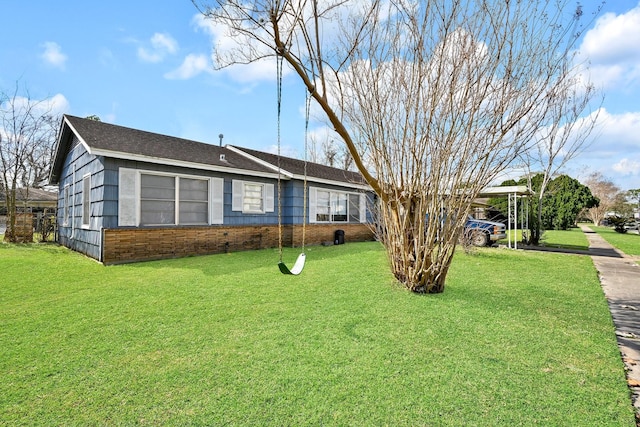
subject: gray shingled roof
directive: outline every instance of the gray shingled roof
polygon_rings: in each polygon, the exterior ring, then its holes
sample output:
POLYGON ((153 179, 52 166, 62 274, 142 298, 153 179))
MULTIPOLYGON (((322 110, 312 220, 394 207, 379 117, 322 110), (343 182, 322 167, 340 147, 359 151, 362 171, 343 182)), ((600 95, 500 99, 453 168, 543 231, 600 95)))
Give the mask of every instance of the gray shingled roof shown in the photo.
MULTIPOLYGON (((307 176, 310 177, 334 181, 350 183, 361 185, 368 185, 360 173, 327 166, 311 162, 307 162, 307 176)), ((304 175, 305 163, 303 160, 280 156, 280 168, 284 170, 300 176, 304 175)), ((278 156, 275 154, 268 153, 236 146, 235 148, 244 152, 261 160, 276 166, 278 165, 278 156)))
MULTIPOLYGON (((73 135, 77 134, 87 145, 93 154, 123 158, 141 157, 152 159, 163 159, 165 163, 175 161, 256 172, 274 174, 278 171, 235 151, 239 150, 265 162, 278 166, 278 156, 260 151, 238 147, 233 150, 215 145, 169 136, 144 131, 68 115, 64 115, 61 136, 58 142, 51 174, 51 183, 58 182, 64 158, 73 140, 73 135), (223 153, 225 160, 220 160, 223 153)), ((346 183, 365 184, 360 174, 314 163, 307 162, 307 176, 321 179, 346 183)), ((280 156, 281 169, 297 175, 304 175, 304 161, 280 156)))
POLYGON ((70 123, 89 147, 99 150, 175 160, 202 164, 236 168, 261 172, 272 172, 271 170, 223 147, 170 136, 163 135, 72 116, 66 116, 70 123), (224 154, 226 161, 220 160, 220 154, 224 154))

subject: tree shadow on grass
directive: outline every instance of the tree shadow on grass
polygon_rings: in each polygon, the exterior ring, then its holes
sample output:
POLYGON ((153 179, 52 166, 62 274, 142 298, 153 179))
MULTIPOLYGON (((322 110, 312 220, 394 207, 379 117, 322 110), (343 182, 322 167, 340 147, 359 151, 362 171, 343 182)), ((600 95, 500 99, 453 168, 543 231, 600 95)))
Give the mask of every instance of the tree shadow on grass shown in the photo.
POLYGON ((614 248, 591 248, 585 249, 585 246, 569 245, 560 247, 550 246, 541 246, 519 245, 518 248, 527 251, 535 251, 546 252, 561 253, 590 256, 599 256, 617 258, 623 258, 614 248))

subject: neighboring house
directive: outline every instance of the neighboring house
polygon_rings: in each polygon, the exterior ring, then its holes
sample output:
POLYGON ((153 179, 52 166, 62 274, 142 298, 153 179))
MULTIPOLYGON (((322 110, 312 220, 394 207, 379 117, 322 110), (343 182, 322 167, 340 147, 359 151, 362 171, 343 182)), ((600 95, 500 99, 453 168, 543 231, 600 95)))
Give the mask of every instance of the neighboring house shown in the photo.
MULTIPOLYGON (((43 189, 28 187, 30 188, 16 188, 16 209, 19 214, 25 213, 33 214, 33 217, 40 220, 45 212, 51 212, 55 210, 57 206, 58 195, 57 190, 53 191, 43 189)), ((7 211, 5 195, 0 189, 0 234, 6 233, 7 211)))
POLYGON ((59 243, 107 264, 193 255, 275 247, 279 244, 279 205, 283 246, 301 246, 304 217, 306 225, 306 245, 333 242, 335 230, 344 230, 347 241, 373 240, 370 207, 373 196, 361 174, 306 162, 307 200, 305 213, 304 193, 305 161, 232 146, 221 147, 65 115, 62 122, 49 181, 59 187, 57 223, 59 243))
MULTIPOLYGON (((57 205, 57 201, 58 197, 57 190, 52 190, 29 187, 30 188, 16 188, 16 207, 21 211, 35 212, 44 210, 45 209, 55 209, 57 205)), ((5 195, 0 189, 0 212, 6 215, 5 195)))

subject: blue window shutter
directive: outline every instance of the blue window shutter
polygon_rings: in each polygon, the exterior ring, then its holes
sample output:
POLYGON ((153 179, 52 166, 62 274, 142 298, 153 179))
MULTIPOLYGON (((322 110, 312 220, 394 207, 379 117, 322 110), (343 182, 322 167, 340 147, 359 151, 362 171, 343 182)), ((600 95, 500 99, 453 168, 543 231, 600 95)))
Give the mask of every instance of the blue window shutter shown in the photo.
POLYGON ((137 180, 138 174, 135 169, 120 168, 119 173, 118 192, 119 190, 118 201, 118 226, 138 226, 138 221, 137 214, 138 210, 139 200, 137 192, 138 190, 138 185, 137 180))
POLYGON ((232 180, 232 211, 243 211, 243 203, 244 185, 243 181, 239 180, 232 180))
POLYGON ((211 196, 210 200, 211 206, 211 224, 223 224, 224 220, 224 178, 211 178, 211 196))
MULTIPOLYGON (((265 184, 265 212, 274 212, 274 185, 272 184, 265 184)), ((282 197, 279 193, 278 197, 282 197)), ((279 202, 282 203, 282 200, 279 202)))

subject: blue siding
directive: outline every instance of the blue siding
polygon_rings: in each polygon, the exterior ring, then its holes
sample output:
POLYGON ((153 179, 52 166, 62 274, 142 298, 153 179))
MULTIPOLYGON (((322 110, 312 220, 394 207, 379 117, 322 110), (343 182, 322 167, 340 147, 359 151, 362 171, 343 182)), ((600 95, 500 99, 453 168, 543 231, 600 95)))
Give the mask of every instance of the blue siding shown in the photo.
MULTIPOLYGON (((304 183, 301 181, 287 181, 284 191, 283 190, 284 196, 282 203, 283 209, 283 224, 290 225, 298 225, 302 224, 305 218, 308 224, 308 216, 304 218, 303 219, 304 202, 304 183)), ((308 205, 307 207, 307 216, 308 214, 308 205)))
MULTIPOLYGON (((179 175, 187 175, 224 178, 224 225, 276 225, 278 221, 278 189, 277 180, 265 178, 191 169, 171 166, 117 159, 105 159, 103 175, 103 195, 104 199, 102 215, 103 220, 102 225, 106 228, 118 228, 118 173, 120 167, 145 170, 143 171, 169 173, 179 175), (274 185, 274 211, 261 214, 248 214, 232 210, 232 180, 241 180, 262 183, 269 183, 274 185)), ((282 207, 282 224, 287 225, 299 225, 303 223, 303 219, 308 223, 309 206, 307 206, 306 214, 303 216, 304 204, 304 190, 302 181, 281 180, 281 189, 283 194, 282 207)), ((310 185, 343 192, 350 190, 343 187, 308 183, 310 185)), ((367 212, 369 219, 371 213, 367 212)))
POLYGON ((74 138, 71 148, 67 154, 63 167, 59 184, 60 194, 58 201, 58 218, 59 240, 62 244, 96 259, 100 259, 101 253, 101 229, 103 225, 102 216, 103 211, 104 173, 103 158, 94 156, 88 153, 82 144, 74 138), (82 228, 83 177, 88 174, 91 176, 90 215, 90 223, 88 228, 82 228), (69 224, 64 224, 64 188, 68 185, 71 193, 70 220, 69 224))
MULTIPOLYGON (((278 207, 280 198, 277 180, 273 179, 209 171, 197 170, 173 166, 102 157, 89 154, 81 143, 75 140, 65 159, 59 183, 58 215, 59 237, 60 243, 94 258, 100 260, 102 251, 101 244, 102 228, 118 228, 118 220, 119 170, 122 167, 147 171, 206 177, 224 178, 224 192, 223 201, 224 225, 278 225, 278 207), (274 184, 274 211, 261 214, 248 214, 232 210, 232 182, 235 179, 253 182, 274 184), (91 186, 90 227, 82 228, 82 203, 83 177, 87 174, 91 174, 91 186), (71 207, 72 223, 63 224, 64 206, 64 187, 69 184, 73 202, 71 207)), ((281 184, 282 196, 282 224, 287 225, 300 225, 305 221, 309 223, 309 205, 304 213, 304 190, 302 181, 282 180, 281 184)), ((312 183, 307 184, 315 187, 344 192, 349 192, 349 188, 312 183)), ((367 209, 367 221, 372 222, 371 209, 367 209)), ((368 207, 372 206, 373 196, 370 192, 368 207)), ((354 194, 359 191, 351 190, 354 194)))

